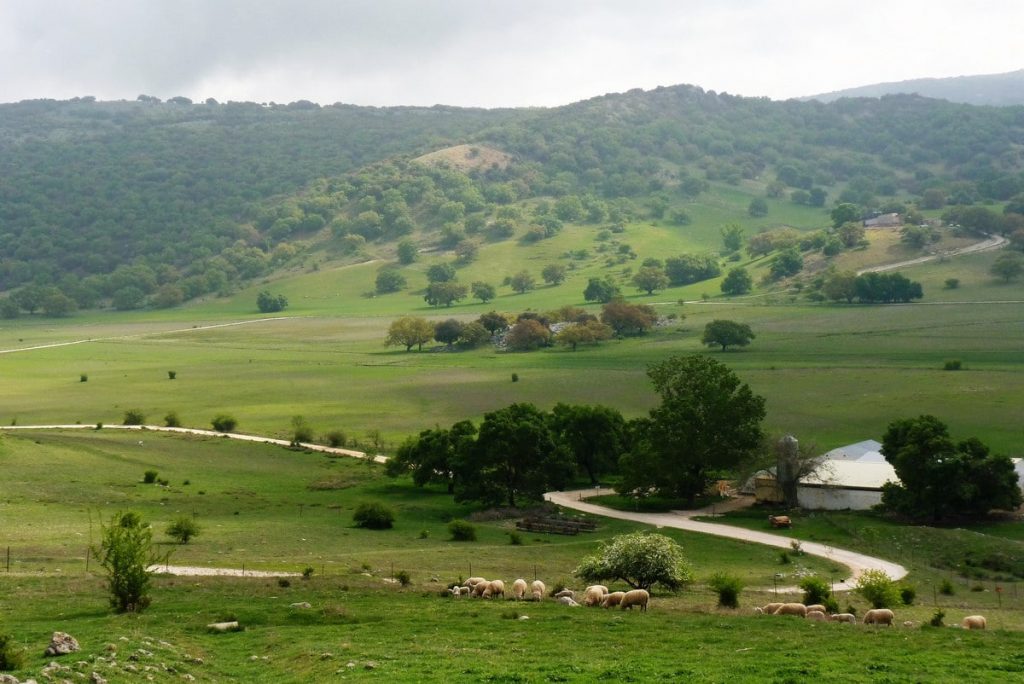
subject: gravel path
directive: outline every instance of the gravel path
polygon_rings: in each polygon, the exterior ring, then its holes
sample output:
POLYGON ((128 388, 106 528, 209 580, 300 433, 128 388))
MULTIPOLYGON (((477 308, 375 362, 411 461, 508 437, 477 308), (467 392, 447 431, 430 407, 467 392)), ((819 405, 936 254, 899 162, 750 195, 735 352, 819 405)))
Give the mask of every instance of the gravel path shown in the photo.
MULTIPOLYGON (((694 520, 695 516, 704 516, 710 513, 708 509, 689 511, 675 511, 668 513, 646 513, 622 511, 586 502, 586 497, 610 493, 606 490, 587 489, 564 492, 550 492, 544 495, 546 500, 566 508, 601 516, 643 523, 659 527, 668 527, 707 534, 787 549, 791 548, 791 538, 765 532, 761 532, 733 526, 694 520)), ((885 571, 890 577, 897 580, 906 576, 909 572, 903 566, 889 561, 820 543, 801 540, 801 548, 805 553, 827 559, 850 568, 851 575, 837 585, 836 591, 849 591, 856 580, 865 570, 878 569, 885 571)), ((798 587, 779 587, 778 590, 788 593, 799 591, 798 587)), ((723 506, 717 506, 716 510, 723 510, 723 506)))
POLYGON ((965 247, 894 263, 870 267, 856 271, 858 275, 874 272, 883 272, 928 262, 942 258, 947 258, 967 254, 984 252, 1002 248, 1010 242, 1004 237, 994 234, 983 241, 965 247))

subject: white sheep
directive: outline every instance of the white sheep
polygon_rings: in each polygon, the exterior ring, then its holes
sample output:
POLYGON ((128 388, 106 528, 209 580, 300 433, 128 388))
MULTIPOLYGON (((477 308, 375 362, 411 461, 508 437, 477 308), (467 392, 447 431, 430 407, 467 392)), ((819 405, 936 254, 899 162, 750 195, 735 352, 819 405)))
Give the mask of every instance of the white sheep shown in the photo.
POLYGON ((806 613, 805 617, 807 620, 818 621, 826 621, 829 619, 824 612, 816 610, 811 610, 806 613))
POLYGON ((517 600, 524 600, 527 589, 527 584, 525 580, 520 577, 513 582, 511 590, 512 596, 517 600))
POLYGON ((575 592, 570 589, 563 589, 555 594, 555 598, 558 599, 565 597, 575 599, 575 592))
POLYGON ((575 601, 572 597, 566 596, 562 596, 557 598, 558 603, 568 606, 573 607, 578 607, 581 605, 575 601))
POLYGON ((625 592, 619 591, 617 592, 613 592, 605 595, 600 605, 603 608, 612 608, 619 605, 626 594, 625 592))
POLYGON ((472 587, 472 592, 471 596, 478 598, 483 596, 484 592, 490 588, 490 582, 486 580, 475 583, 472 587))
POLYGON ((855 615, 850 613, 841 613, 839 614, 834 614, 830 616, 830 620, 834 622, 839 622, 852 624, 856 624, 857 620, 855 615))
POLYGON ((635 606, 639 606, 642 613, 647 610, 650 595, 646 590, 640 589, 636 589, 625 593, 620 603, 621 610, 631 609, 635 606))
POLYGON ((600 585, 592 585, 585 590, 584 595, 583 604, 589 607, 595 607, 600 605, 605 595, 609 593, 607 587, 600 585))
POLYGON ((771 614, 776 615, 790 615, 802 617, 806 617, 807 611, 806 606, 800 603, 784 603, 771 614))
POLYGON ((760 608, 761 613, 770 615, 774 614, 776 610, 781 607, 784 603, 770 603, 760 608))
POLYGON ((486 587, 481 594, 482 598, 490 598, 500 596, 504 597, 504 584, 502 580, 494 580, 486 583, 486 587))
POLYGON ((882 609, 873 609, 866 612, 863 621, 864 625, 872 624, 892 626, 895 618, 893 611, 884 608, 882 609))
POLYGON ((987 623, 986 618, 981 615, 972 615, 964 618, 961 622, 961 628, 969 630, 982 630, 986 629, 987 623))
POLYGON ((546 587, 544 582, 539 580, 534 580, 531 584, 531 592, 533 600, 538 601, 542 600, 546 592, 546 587))
POLYGON ((812 604, 806 606, 808 612, 812 611, 816 611, 827 614, 828 612, 825 606, 821 604, 812 604))
POLYGON ((484 577, 471 577, 463 582, 462 586, 467 587, 475 587, 475 585, 480 583, 486 581, 484 577))

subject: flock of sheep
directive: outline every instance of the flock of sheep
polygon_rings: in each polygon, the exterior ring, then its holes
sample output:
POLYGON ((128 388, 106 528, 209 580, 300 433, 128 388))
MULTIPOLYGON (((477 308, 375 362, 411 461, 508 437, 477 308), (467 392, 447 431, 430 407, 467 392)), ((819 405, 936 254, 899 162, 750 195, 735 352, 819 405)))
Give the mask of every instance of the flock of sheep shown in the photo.
MULTIPOLYGON (((646 590, 636 589, 626 592, 610 592, 605 585, 591 585, 583 592, 581 602, 576 602, 576 592, 570 589, 564 589, 554 594, 554 599, 561 604, 573 607, 583 606, 610 608, 618 607, 623 610, 639 607, 641 612, 646 611, 651 596, 646 590)), ((449 591, 454 598, 464 597, 490 599, 500 597, 505 598, 505 583, 501 580, 487 580, 482 577, 471 577, 461 584, 450 587, 449 591)), ((535 580, 528 585, 526 580, 519 578, 512 583, 509 598, 517 600, 531 599, 535 601, 541 601, 546 593, 546 586, 542 580, 535 580)))
MULTIPOLYGON (((760 615, 790 615, 816 621, 829 621, 856 624, 857 620, 856 616, 850 613, 829 614, 825 606, 819 604, 805 605, 801 603, 770 603, 762 607, 754 607, 754 613, 760 615)), ((895 618, 893 610, 883 608, 866 611, 862 622, 867 625, 880 625, 893 626, 895 618)), ((964 618, 961 622, 961 629, 986 629, 986 620, 984 616, 978 615, 972 615, 964 618)), ((912 626, 913 622, 905 622, 903 626, 912 626)))

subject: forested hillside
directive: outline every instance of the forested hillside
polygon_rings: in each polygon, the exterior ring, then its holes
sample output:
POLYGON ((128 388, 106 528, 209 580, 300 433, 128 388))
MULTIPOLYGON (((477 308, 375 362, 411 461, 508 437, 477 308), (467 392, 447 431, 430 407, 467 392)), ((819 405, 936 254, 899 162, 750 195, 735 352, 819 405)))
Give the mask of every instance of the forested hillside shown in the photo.
POLYGON ((917 94, 922 96, 975 105, 1006 106, 1024 105, 1024 69, 1006 73, 937 78, 927 78, 872 84, 801 98, 830 102, 843 97, 880 97, 893 94, 917 94))
MULTIPOLYGON (((357 250, 362 242, 392 242, 421 231, 439 231, 441 246, 453 248, 476 234, 534 240, 550 237, 564 222, 616 223, 644 216, 688 222, 685 204, 715 184, 822 208, 850 202, 863 212, 893 208, 928 209, 1012 199, 1024 191, 1024 108, 980 108, 911 96, 819 103, 735 97, 687 85, 599 97, 556 109, 478 110, 451 108, 372 108, 299 102, 286 105, 174 101, 97 102, 88 97, 69 101, 34 101, 0 106, 0 289, 21 295, 5 312, 45 310, 57 316, 75 308, 173 306, 201 294, 228 292, 241 281, 264 275, 310 249, 326 249, 329 256, 357 250), (468 163, 410 162, 418 155, 468 142, 468 163)), ((751 216, 761 208, 752 200, 751 216)))

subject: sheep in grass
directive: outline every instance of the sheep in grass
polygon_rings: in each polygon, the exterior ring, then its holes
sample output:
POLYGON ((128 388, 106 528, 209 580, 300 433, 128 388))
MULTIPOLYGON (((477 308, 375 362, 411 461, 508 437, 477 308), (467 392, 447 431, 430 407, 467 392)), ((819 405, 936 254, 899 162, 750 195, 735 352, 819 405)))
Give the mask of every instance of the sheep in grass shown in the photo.
POLYGON ((566 596, 562 596, 557 598, 558 603, 568 606, 573 607, 578 607, 581 605, 575 601, 572 597, 566 596))
POLYGON ((824 621, 828 621, 828 618, 824 612, 816 610, 808 610, 805 617, 808 620, 824 622, 824 621))
POLYGON ((534 580, 531 584, 531 592, 533 600, 538 601, 542 600, 546 592, 546 587, 544 582, 539 580, 534 580))
POLYGON ((760 615, 764 614, 771 615, 783 605, 783 603, 769 603, 762 607, 754 609, 755 614, 760 615))
POLYGON ((828 612, 825 606, 820 604, 812 604, 806 606, 808 612, 814 611, 818 611, 827 614, 828 612))
POLYGON ((514 580, 511 590, 513 598, 517 600, 524 600, 527 589, 527 584, 525 580, 521 578, 514 580))
POLYGON ((617 592, 613 592, 605 595, 600 605, 603 608, 613 608, 619 605, 626 594, 627 593, 619 591, 617 592))
POLYGON ((479 598, 483 596, 484 592, 490 587, 490 582, 486 580, 479 582, 475 583, 472 587, 472 591, 471 596, 475 598, 479 598))
POLYGON ((555 594, 553 598, 560 599, 566 597, 573 599, 575 599, 575 592, 570 589, 563 589, 555 594))
POLYGON ((647 610, 650 595, 646 590, 640 589, 636 589, 625 593, 620 603, 621 610, 631 610, 634 606, 638 606, 642 612, 647 610))
POLYGON ((771 614, 776 615, 791 615, 801 617, 801 618, 806 617, 807 611, 806 606, 800 603, 784 603, 771 614))
POLYGON ((471 588, 482 582, 487 581, 482 577, 471 577, 463 582, 462 586, 471 588))
POLYGON ((873 609, 866 612, 863 619, 863 624, 884 625, 892 627, 895 617, 893 611, 886 609, 873 609))
POLYGON ((986 629, 987 624, 985 616, 979 615, 972 615, 964 618, 961 622, 961 628, 969 630, 982 630, 986 629))
POLYGON ((856 616, 850 613, 843 613, 839 614, 835 614, 831 615, 829 619, 834 622, 839 622, 853 624, 857 623, 856 616))
POLYGON ((607 587, 600 585, 592 585, 585 590, 584 594, 583 605, 590 607, 595 607, 599 606, 605 595, 609 594, 607 587))
POLYGON ((487 586, 481 594, 482 598, 492 598, 500 596, 504 598, 504 584, 502 580, 494 580, 487 583, 487 586))

